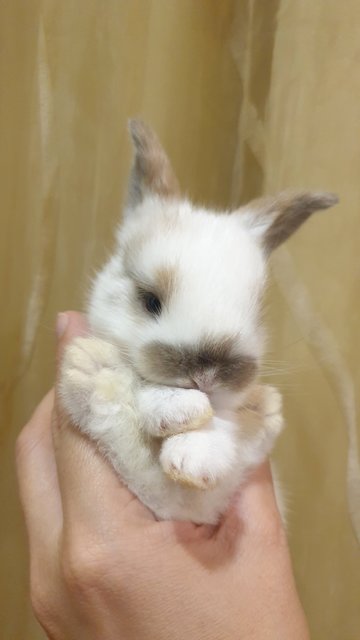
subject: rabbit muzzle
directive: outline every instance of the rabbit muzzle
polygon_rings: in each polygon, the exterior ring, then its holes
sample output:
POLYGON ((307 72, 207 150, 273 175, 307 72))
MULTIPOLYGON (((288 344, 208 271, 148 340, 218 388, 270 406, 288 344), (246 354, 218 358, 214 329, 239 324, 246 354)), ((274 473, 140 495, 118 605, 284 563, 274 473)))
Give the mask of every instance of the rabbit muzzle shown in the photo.
POLYGON ((195 346, 183 345, 172 345, 160 342, 153 342, 141 348, 140 365, 140 372, 146 379, 163 384, 197 388, 205 392, 209 392, 215 388, 224 387, 234 390, 239 390, 254 380, 258 371, 258 364, 256 359, 250 355, 237 353, 234 341, 230 337, 220 339, 208 338, 195 346))

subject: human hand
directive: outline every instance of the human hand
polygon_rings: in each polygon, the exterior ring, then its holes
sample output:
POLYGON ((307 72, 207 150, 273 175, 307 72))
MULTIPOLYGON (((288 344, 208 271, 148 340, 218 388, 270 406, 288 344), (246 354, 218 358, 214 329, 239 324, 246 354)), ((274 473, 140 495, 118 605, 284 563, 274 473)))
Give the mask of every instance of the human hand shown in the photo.
MULTIPOLYGON (((17 445, 17 466, 21 498, 29 537, 30 555, 31 595, 35 613, 51 640, 146 640, 235 640, 307 640, 309 636, 303 611, 296 592, 285 534, 275 502, 270 471, 267 464, 255 471, 218 528, 181 522, 157 522, 151 512, 130 493, 91 442, 70 424, 62 413, 54 393, 50 392, 42 401, 20 435, 17 445)), ((61 318, 68 323, 59 343, 59 357, 68 342, 87 330, 81 314, 69 312, 61 318)))

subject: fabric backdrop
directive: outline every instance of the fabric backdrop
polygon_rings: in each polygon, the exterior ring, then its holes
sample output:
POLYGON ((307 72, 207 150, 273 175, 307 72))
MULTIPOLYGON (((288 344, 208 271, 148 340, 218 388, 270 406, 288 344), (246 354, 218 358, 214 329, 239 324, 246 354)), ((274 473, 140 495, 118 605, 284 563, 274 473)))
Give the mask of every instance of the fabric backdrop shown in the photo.
POLYGON ((125 120, 139 113, 156 128, 172 159, 182 185, 195 200, 222 207, 236 205, 252 197, 287 187, 325 188, 339 193, 341 205, 315 217, 273 256, 268 315, 270 329, 269 376, 264 380, 278 384, 284 395, 287 427, 276 452, 288 496, 290 543, 299 590, 315 640, 356 640, 360 633, 360 477, 356 395, 360 381, 359 357, 360 123, 360 6, 358 0, 292 0, 76 0, 14 0, 0 3, 0 222, 1 336, 0 375, 1 447, 0 451, 1 549, 0 570, 1 636, 5 640, 35 640, 44 637, 31 614, 27 591, 28 572, 25 534, 16 491, 13 456, 16 434, 52 380, 54 368, 53 322, 58 309, 82 308, 89 279, 111 246, 114 225, 118 221, 131 157, 125 120))

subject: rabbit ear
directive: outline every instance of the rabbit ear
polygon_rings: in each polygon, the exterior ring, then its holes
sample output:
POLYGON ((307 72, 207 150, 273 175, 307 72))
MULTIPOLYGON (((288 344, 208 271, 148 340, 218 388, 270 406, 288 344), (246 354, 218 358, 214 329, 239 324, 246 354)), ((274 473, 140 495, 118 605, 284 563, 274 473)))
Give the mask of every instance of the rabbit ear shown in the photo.
POLYGON ((329 208, 338 202, 338 197, 334 194, 326 192, 284 191, 273 197, 268 196, 257 199, 242 207, 238 211, 241 220, 259 239, 268 254, 289 237, 316 211, 329 208))
POLYGON ((168 158, 153 130, 140 119, 131 119, 129 122, 129 129, 135 150, 135 156, 130 178, 128 198, 128 205, 134 206, 140 203, 147 194, 156 194, 165 197, 175 197, 179 195, 179 185, 168 158))

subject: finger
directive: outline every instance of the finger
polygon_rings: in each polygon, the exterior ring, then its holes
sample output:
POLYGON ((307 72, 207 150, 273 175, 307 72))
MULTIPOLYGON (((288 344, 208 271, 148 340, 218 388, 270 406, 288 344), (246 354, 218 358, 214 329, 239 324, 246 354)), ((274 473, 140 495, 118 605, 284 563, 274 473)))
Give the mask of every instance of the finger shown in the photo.
POLYGON ((269 462, 268 461, 253 471, 240 493, 238 499, 236 507, 245 526, 251 529, 257 529, 261 530, 267 527, 268 523, 280 520, 280 514, 277 506, 271 469, 269 462))
MULTIPOLYGON (((64 524, 68 528, 81 526, 103 537, 114 530, 115 526, 121 528, 121 523, 124 519, 137 521, 142 519, 148 521, 153 516, 134 496, 123 484, 108 462, 91 441, 72 425, 61 409, 61 404, 57 397, 56 402, 56 418, 54 422, 54 437, 56 444, 55 450, 61 489, 61 493, 64 513, 64 524)), ((87 333, 87 326, 83 316, 74 312, 66 312, 67 319, 62 323, 63 331, 58 341, 58 360, 59 364, 65 348, 76 336, 87 333)))
POLYGON ((218 535, 233 545, 244 544, 245 539, 254 540, 260 538, 269 540, 275 537, 282 538, 285 534, 276 500, 270 464, 267 462, 253 471, 234 499, 220 527, 218 535))
POLYGON ((27 528, 32 556, 39 551, 43 554, 44 550, 52 548, 56 542, 62 526, 62 508, 51 430, 51 420, 54 401, 54 394, 53 390, 46 395, 21 433, 18 439, 16 449, 16 464, 20 496, 27 528))
POLYGON ((57 319, 56 325, 57 343, 57 362, 59 366, 64 350, 69 343, 76 337, 89 333, 89 329, 84 315, 80 313, 72 311, 66 311, 68 312, 59 313, 57 319))

